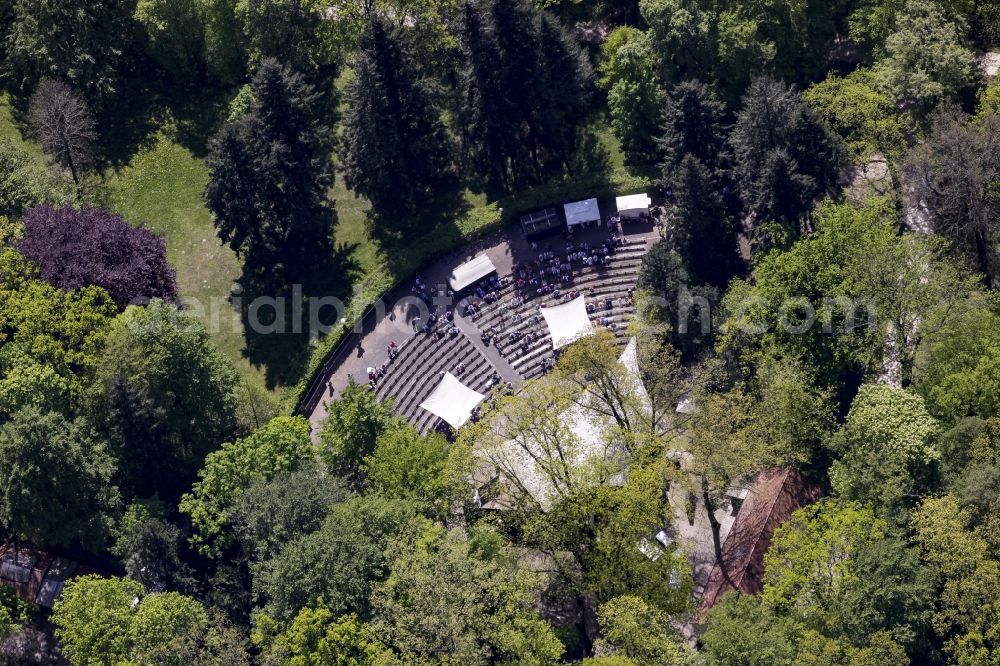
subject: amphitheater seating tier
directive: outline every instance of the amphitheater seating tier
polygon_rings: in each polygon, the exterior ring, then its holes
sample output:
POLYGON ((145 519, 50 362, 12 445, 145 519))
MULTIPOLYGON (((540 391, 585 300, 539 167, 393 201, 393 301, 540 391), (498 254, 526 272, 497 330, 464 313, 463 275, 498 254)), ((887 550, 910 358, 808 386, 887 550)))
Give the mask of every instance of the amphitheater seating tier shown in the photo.
MULTIPOLYGON (((474 390, 487 394, 495 366, 464 333, 437 339, 434 334, 419 331, 401 345, 397 358, 388 364, 385 375, 379 379, 375 395, 381 400, 394 399, 396 412, 425 434, 438 426, 441 420, 418 406, 434 389, 444 372, 449 371, 474 390), (456 373, 455 368, 461 362, 465 367, 463 374, 456 373)), ((471 322, 479 333, 494 328, 500 332, 495 339, 498 351, 524 380, 544 374, 546 358, 552 355, 551 339, 542 317, 533 326, 526 323, 528 317, 538 314, 539 306, 554 305, 564 301, 549 295, 530 297, 515 308, 508 305, 518 290, 511 284, 497 290, 498 298, 490 303, 474 297, 463 299, 456 307, 456 313, 461 312, 466 302, 473 302, 480 306, 479 312, 465 320, 471 322), (518 329, 536 336, 523 353, 519 342, 508 340, 508 333, 518 329), (511 321, 515 312, 523 318, 518 324, 511 321)), ((626 239, 625 244, 617 247, 607 266, 583 266, 577 262, 573 264, 573 282, 562 291, 578 291, 586 295, 588 303, 600 302, 590 317, 596 328, 599 318, 609 317, 616 327, 615 333, 619 346, 626 345, 625 328, 635 309, 631 304, 622 305, 617 301, 635 286, 640 265, 647 248, 646 239, 626 239), (606 309, 603 302, 609 298, 614 300, 614 308, 606 309)), ((565 261, 565 252, 555 252, 556 256, 565 261)))

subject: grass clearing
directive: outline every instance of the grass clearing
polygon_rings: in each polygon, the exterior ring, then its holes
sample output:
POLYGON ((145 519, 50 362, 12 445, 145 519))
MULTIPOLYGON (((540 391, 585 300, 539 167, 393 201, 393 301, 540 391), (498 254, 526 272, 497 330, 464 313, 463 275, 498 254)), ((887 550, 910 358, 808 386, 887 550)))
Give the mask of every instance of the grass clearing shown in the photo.
POLYGON ((2 93, 0 97, 0 139, 5 139, 17 147, 34 157, 40 165, 47 166, 48 161, 40 146, 24 138, 14 116, 14 112, 7 93, 2 93))
POLYGON ((176 270, 180 295, 191 311, 209 330, 213 341, 234 363, 241 375, 256 384, 264 386, 264 373, 249 363, 243 353, 245 346, 242 324, 239 317, 226 300, 241 271, 239 261, 233 252, 218 240, 210 215, 202 200, 202 193, 208 181, 208 171, 203 162, 185 148, 165 138, 160 138, 153 146, 137 153, 128 166, 107 176, 100 199, 105 206, 123 215, 131 224, 142 224, 166 239, 169 260, 176 270))

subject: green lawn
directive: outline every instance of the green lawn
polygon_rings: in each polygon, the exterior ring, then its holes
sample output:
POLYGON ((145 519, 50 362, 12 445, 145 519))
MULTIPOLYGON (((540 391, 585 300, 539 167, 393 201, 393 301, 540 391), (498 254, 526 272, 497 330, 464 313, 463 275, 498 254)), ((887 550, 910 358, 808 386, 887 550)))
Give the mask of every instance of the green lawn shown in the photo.
POLYGON ((151 148, 140 151, 126 168, 106 176, 101 202, 122 215, 132 224, 142 224, 164 237, 167 243, 169 260, 176 269, 179 289, 184 302, 209 330, 215 343, 234 363, 242 375, 257 384, 264 386, 264 375, 261 369, 253 367, 243 355, 244 343, 242 323, 226 300, 240 274, 240 266, 235 254, 218 240, 208 211, 203 204, 201 194, 208 180, 208 171, 203 162, 186 149, 162 137, 151 148))
MULTIPOLYGON (((168 248, 168 257, 177 272, 179 288, 184 301, 208 328, 216 345, 232 360, 243 375, 264 387, 266 368, 253 366, 245 357, 245 341, 241 324, 226 300, 240 274, 239 262, 233 253, 217 240, 209 212, 203 204, 201 195, 209 177, 204 162, 181 146, 162 137, 153 146, 136 154, 129 165, 120 172, 107 174, 98 201, 123 215, 132 224, 142 224, 165 237, 168 248)), ((339 177, 330 195, 336 202, 339 220, 335 235, 336 245, 351 247, 350 259, 357 269, 355 287, 362 295, 351 311, 355 315, 371 300, 382 295, 398 277, 414 271, 433 253, 454 246, 462 236, 475 231, 497 218, 495 206, 477 206, 448 233, 430 234, 401 250, 384 250, 368 235, 366 220, 368 203, 350 193, 339 177)), ((314 356, 321 360, 324 351, 321 344, 314 356)))
MULTIPOLYGON (((176 270, 182 299, 210 331, 215 345, 230 358, 244 378, 264 388, 267 368, 253 366, 245 356, 246 343, 240 319, 226 301, 241 271, 235 254, 219 242, 201 196, 209 175, 202 160, 169 138, 162 137, 135 155, 125 169, 106 173, 95 197, 98 203, 119 212, 132 224, 142 224, 165 237, 169 259, 176 270)), ((383 248, 368 233, 366 219, 368 204, 348 191, 339 177, 330 193, 337 206, 339 222, 334 234, 336 245, 351 248, 349 257, 356 270, 352 293, 361 295, 350 303, 348 322, 361 314, 366 306, 432 257, 452 249, 468 237, 499 226, 501 206, 509 216, 516 211, 591 191, 593 183, 565 181, 490 203, 484 195, 467 193, 467 211, 403 247, 383 248)), ((288 383, 297 385, 287 396, 290 405, 301 394, 317 368, 340 336, 335 335, 314 345, 304 366, 298 369, 300 377, 287 377, 288 383)), ((45 158, 38 146, 23 138, 14 120, 6 98, 0 98, 0 136, 17 143, 44 162, 45 158)), ((616 142, 607 130, 599 131, 599 140, 608 152, 614 185, 627 189, 631 186, 616 142)))
POLYGON ((13 111, 10 105, 8 95, 4 93, 0 95, 0 139, 6 139, 23 150, 36 158, 40 164, 46 164, 46 159, 40 147, 35 143, 25 140, 14 119, 13 111))

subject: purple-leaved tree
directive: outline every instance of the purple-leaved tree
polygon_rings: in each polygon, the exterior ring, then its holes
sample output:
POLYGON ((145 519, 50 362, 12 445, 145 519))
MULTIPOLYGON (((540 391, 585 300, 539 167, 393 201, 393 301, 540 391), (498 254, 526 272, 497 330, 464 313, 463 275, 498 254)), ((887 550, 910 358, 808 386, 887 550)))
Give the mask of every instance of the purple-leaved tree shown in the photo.
POLYGON ((67 290, 94 284, 105 289, 118 304, 142 303, 154 296, 170 302, 177 302, 176 271, 167 263, 165 242, 161 237, 144 228, 131 226, 122 217, 107 210, 85 206, 79 209, 70 207, 56 208, 49 205, 41 205, 30 209, 23 215, 24 238, 17 247, 25 256, 39 263, 41 278, 52 285, 67 290))

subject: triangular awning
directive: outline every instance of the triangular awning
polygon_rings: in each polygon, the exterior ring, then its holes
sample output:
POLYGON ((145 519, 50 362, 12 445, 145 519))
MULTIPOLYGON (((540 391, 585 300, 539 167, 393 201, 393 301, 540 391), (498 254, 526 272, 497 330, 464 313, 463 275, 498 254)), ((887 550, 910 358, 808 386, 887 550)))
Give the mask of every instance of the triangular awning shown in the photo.
POLYGON ((492 273, 496 272, 495 266, 487 255, 483 254, 478 256, 473 259, 458 266, 454 269, 449 279, 450 286, 456 292, 461 290, 492 273))
POLYGON ((464 385, 452 373, 446 373, 439 384, 427 399, 419 405, 423 409, 429 411, 447 422, 455 428, 461 427, 471 416, 473 410, 484 400, 485 396, 464 385))
POLYGON ((586 310, 585 298, 581 295, 575 299, 566 303, 550 307, 542 307, 540 311, 548 326, 554 349, 558 349, 576 340, 591 334, 595 331, 586 310))

